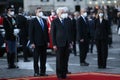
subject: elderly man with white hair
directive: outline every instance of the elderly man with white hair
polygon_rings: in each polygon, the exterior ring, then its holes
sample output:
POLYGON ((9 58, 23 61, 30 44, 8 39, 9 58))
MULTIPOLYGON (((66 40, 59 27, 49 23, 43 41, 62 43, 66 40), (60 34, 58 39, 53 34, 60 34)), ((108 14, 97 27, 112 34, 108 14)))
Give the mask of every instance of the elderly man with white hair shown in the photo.
POLYGON ((59 7, 56 12, 58 16, 57 18, 52 21, 51 26, 51 31, 53 46, 54 51, 56 51, 56 72, 57 76, 59 79, 63 79, 67 78, 66 74, 68 73, 68 64, 69 52, 69 48, 72 41, 71 34, 72 36, 71 31, 72 31, 71 24, 72 26, 71 21, 71 20, 66 18, 68 17, 68 14, 66 12, 65 8, 63 7, 59 7))

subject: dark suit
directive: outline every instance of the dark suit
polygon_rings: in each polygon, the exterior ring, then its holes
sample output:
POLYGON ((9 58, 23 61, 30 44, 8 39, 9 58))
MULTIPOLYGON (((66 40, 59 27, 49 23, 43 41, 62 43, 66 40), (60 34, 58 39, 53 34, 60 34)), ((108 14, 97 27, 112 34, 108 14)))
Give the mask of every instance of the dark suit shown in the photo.
POLYGON ((28 57, 28 49, 26 45, 27 45, 28 39, 28 23, 26 18, 22 15, 17 15, 16 19, 17 21, 17 25, 19 26, 17 26, 20 30, 19 34, 20 40, 21 45, 22 44, 23 53, 24 61, 29 60, 27 59, 28 57))
POLYGON ((77 34, 76 30, 77 32, 76 27, 76 21, 73 17, 73 19, 71 19, 72 23, 72 35, 73 47, 73 52, 75 56, 77 55, 76 50, 76 34, 77 34))
POLYGON ((52 36, 53 46, 57 46, 58 50, 57 48, 56 59, 56 73, 58 78, 61 77, 66 77, 66 75, 68 70, 67 66, 68 68, 68 64, 69 52, 69 45, 72 39, 71 36, 72 35, 71 32, 71 20, 69 18, 65 19, 64 18, 64 23, 62 24, 59 18, 57 18, 53 20, 51 26, 51 32, 52 36))
POLYGON ((92 19, 89 19, 88 23, 89 21, 90 34, 90 51, 92 54, 93 50, 94 42, 95 28, 95 19, 93 17, 92 19))
POLYGON ((107 20, 103 19, 101 23, 100 24, 100 20, 98 18, 95 23, 96 23, 95 26, 95 38, 96 44, 98 55, 98 67, 101 68, 106 68, 106 64, 108 53, 108 43, 110 31, 110 25, 109 25, 107 20))
POLYGON ((35 44, 35 48, 33 58, 34 56, 34 72, 38 74, 40 73, 41 75, 43 74, 44 75, 46 71, 46 55, 47 57, 46 52, 47 44, 49 41, 48 34, 48 30, 46 20, 42 19, 44 24, 44 29, 42 29, 42 27, 40 23, 37 18, 35 18, 31 20, 30 25, 29 32, 30 42, 31 44, 35 44), (39 70, 38 62, 40 56, 40 68, 39 70), (39 71, 40 69, 40 72, 39 71))
POLYGON ((84 63, 87 61, 85 61, 87 54, 87 53, 89 49, 89 44, 90 32, 87 18, 85 21, 82 16, 77 20, 77 39, 79 43, 80 53, 80 63, 84 63), (79 41, 82 39, 84 39, 84 41, 82 42, 79 41))
POLYGON ((118 23, 117 32, 119 30, 120 26, 120 16, 118 19, 118 23))

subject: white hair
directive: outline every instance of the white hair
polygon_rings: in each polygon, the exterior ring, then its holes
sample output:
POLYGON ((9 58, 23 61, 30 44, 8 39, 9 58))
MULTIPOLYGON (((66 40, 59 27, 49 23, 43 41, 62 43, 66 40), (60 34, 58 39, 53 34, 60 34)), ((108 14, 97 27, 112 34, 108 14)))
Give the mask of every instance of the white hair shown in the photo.
POLYGON ((68 12, 70 10, 66 7, 60 7, 59 8, 58 7, 56 11, 57 15, 62 9, 64 12, 68 12))
POLYGON ((60 8, 57 8, 56 12, 57 14, 62 10, 64 9, 62 7, 58 7, 60 8))

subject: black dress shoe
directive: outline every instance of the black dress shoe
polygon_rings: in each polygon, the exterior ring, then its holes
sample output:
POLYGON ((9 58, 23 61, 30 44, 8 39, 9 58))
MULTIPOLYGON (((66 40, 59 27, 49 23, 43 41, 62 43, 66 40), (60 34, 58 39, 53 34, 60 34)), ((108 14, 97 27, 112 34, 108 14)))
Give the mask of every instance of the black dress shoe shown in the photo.
POLYGON ((72 73, 68 71, 67 74, 71 74, 72 73))
POLYGON ((42 74, 41 72, 40 76, 48 76, 48 74, 42 74))
POLYGON ((39 73, 34 73, 34 77, 36 77, 40 76, 39 73))
POLYGON ((97 67, 100 69, 106 69, 106 67, 102 66, 97 67))
POLYGON ((58 78, 58 80, 66 80, 66 78, 58 78))
POLYGON ((67 78, 66 74, 60 74, 58 75, 57 76, 58 80, 62 79, 66 79, 67 78))
POLYGON ((8 69, 15 69, 20 68, 18 66, 14 65, 10 66, 8 66, 8 69))
POLYGON ((66 74, 62 74, 60 78, 65 79, 67 78, 66 74))
POLYGON ((66 77, 59 77, 58 80, 64 80, 65 79, 66 80, 66 77))
POLYGON ((24 62, 30 62, 30 60, 24 60, 24 62))
POLYGON ((89 63, 85 62, 80 64, 82 66, 89 66, 89 63))

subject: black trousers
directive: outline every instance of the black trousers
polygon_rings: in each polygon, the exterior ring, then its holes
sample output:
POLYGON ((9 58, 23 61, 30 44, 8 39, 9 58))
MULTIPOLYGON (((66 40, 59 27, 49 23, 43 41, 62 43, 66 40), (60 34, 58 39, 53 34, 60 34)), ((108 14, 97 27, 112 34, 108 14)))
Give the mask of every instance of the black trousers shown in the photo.
POLYGON ((8 51, 7 56, 8 67, 12 67, 15 66, 15 60, 16 56, 15 53, 9 53, 8 51))
POLYGON ((43 74, 45 74, 46 70, 46 57, 47 59, 46 48, 48 47, 44 46, 36 46, 33 54, 34 62, 34 72, 40 74, 38 73, 43 74), (40 59, 40 68, 38 63, 39 62, 40 59))
POLYGON ((93 37, 90 41, 90 51, 92 54, 94 45, 94 40, 93 37))
POLYGON ((80 42, 79 40, 79 44, 80 56, 80 63, 82 63, 86 62, 85 59, 86 61, 87 54, 89 50, 89 40, 84 40, 84 42, 80 42))
POLYGON ((77 55, 76 50, 76 41, 73 41, 73 51, 74 55, 77 55))
POLYGON ((102 67, 105 68, 106 66, 107 59, 108 55, 108 41, 104 40, 96 40, 96 44, 98 55, 98 67, 102 67))
POLYGON ((68 71, 68 67, 69 53, 69 45, 67 42, 66 46, 62 47, 58 47, 58 49, 56 55, 56 73, 58 78, 61 77, 66 77, 66 75, 68 71))
POLYGON ((21 36, 20 39, 20 41, 22 45, 23 52, 23 56, 24 60, 27 60, 28 59, 28 55, 29 51, 27 45, 26 47, 28 40, 26 36, 21 36))

